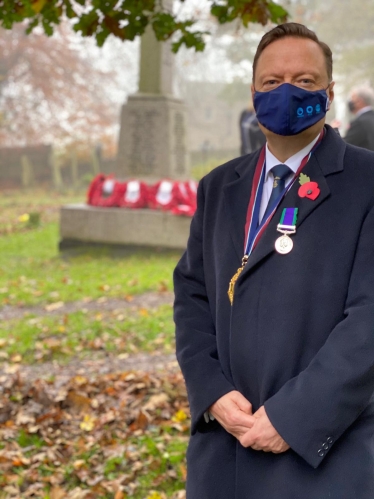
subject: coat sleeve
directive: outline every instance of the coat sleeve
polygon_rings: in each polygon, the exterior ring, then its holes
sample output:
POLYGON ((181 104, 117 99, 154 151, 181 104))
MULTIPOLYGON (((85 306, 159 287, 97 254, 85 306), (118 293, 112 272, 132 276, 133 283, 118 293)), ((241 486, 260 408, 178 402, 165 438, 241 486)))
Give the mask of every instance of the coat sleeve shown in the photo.
POLYGON ((352 145, 360 147, 366 147, 367 141, 367 132, 365 127, 365 123, 363 123, 359 120, 354 120, 351 124, 344 138, 346 142, 352 145))
POLYGON ((200 423, 206 424, 203 419, 204 412, 223 395, 235 389, 223 374, 218 356, 215 327, 210 308, 206 289, 203 260, 203 232, 204 206, 203 179, 199 184, 197 196, 197 210, 192 220, 187 249, 174 271, 174 289, 175 293, 174 316, 176 327, 176 348, 177 358, 186 382, 192 420, 191 431, 195 433, 200 423))
POLYGON ((368 405, 374 390, 374 208, 366 217, 361 229, 351 276, 346 303, 345 317, 333 330, 325 343, 306 369, 290 380, 273 396, 265 402, 264 406, 270 420, 278 432, 294 451, 315 468, 328 456, 328 452, 334 444, 360 415, 368 405))

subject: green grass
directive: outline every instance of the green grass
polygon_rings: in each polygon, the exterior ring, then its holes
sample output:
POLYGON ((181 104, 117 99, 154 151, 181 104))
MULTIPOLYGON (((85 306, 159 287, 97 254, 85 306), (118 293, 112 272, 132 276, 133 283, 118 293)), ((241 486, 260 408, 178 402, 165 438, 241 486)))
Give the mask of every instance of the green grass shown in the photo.
MULTIPOLYGON (((51 206, 56 216, 46 223, 42 222, 40 226, 23 230, 15 230, 9 234, 0 236, 0 304, 20 307, 31 306, 45 307, 49 303, 116 298, 131 300, 131 296, 149 291, 164 291, 172 289, 172 271, 181 253, 158 253, 150 251, 125 255, 113 259, 105 250, 88 251, 63 259, 58 251, 58 233, 57 210, 49 196, 35 196, 33 205, 31 195, 22 196, 14 194, 10 199, 3 199, 0 203, 8 218, 14 218, 14 209, 18 213, 25 212, 31 207, 37 211, 51 206)), ((22 355, 22 362, 29 363, 54 359, 66 360, 73 355, 85 356, 90 351, 104 352, 135 353, 141 350, 150 351, 157 349, 168 352, 173 350, 173 325, 170 307, 162 307, 154 311, 125 309, 121 311, 99 313, 85 310, 72 313, 35 317, 31 315, 15 320, 3 321, 0 325, 0 338, 6 340, 0 351, 2 360, 8 360, 6 356, 22 355)))
POLYGON ((155 482, 158 483, 157 491, 165 492, 168 497, 174 492, 185 488, 183 476, 183 472, 187 443, 186 437, 181 437, 175 434, 172 439, 167 442, 163 434, 161 437, 153 436, 145 436, 138 439, 137 445, 141 445, 141 459, 145 461, 147 473, 140 473, 138 479, 139 487, 134 495, 134 499, 144 499, 148 491, 154 487, 155 482))
POLYGON ((15 355, 21 355, 23 363, 31 363, 54 360, 67 360, 72 356, 86 357, 94 352, 100 353, 105 352, 134 354, 140 351, 151 352, 158 350, 168 354, 174 351, 174 326, 172 318, 172 310, 170 306, 165 305, 156 309, 148 310, 143 308, 99 312, 83 310, 69 314, 44 316, 37 317, 30 315, 18 320, 3 321, 0 325, 0 338, 4 339, 1 350, 4 361, 15 355))
POLYGON ((172 289, 172 272, 181 254, 160 254, 149 252, 145 254, 135 254, 114 259, 103 252, 89 253, 63 260, 58 253, 58 224, 53 222, 33 230, 0 237, 0 304, 21 305, 34 305, 62 301, 66 302, 80 300, 85 297, 93 298, 106 297, 124 297, 149 291, 172 289))
POLYGON ((7 235, 25 231, 29 229, 31 224, 22 220, 22 215, 35 213, 39 216, 42 223, 47 223, 58 220, 60 206, 64 204, 84 201, 85 197, 85 191, 79 193, 73 192, 62 193, 54 191, 49 192, 33 189, 32 190, 0 191, 0 235, 7 235))
MULTIPOLYGON (((51 361, 68 362, 74 357, 84 358, 110 354, 112 359, 114 355, 161 351, 165 353, 174 351, 174 329, 171 306, 163 305, 153 310, 131 305, 131 296, 145 292, 172 290, 172 271, 181 254, 137 253, 113 259, 104 251, 92 251, 63 259, 58 252, 58 209, 60 204, 78 200, 76 196, 57 196, 53 193, 20 192, 0 195, 0 310, 3 305, 22 307, 36 306, 43 308, 49 303, 83 301, 80 311, 57 314, 47 313, 38 315, 35 309, 18 319, 4 320, 0 323, 0 361, 31 363, 51 361), (129 306, 120 310, 106 310, 104 305, 99 311, 84 309, 84 297, 88 301, 101 298, 127 298, 129 306), (23 213, 41 213, 41 226, 30 227, 18 219, 23 213)), ((51 486, 48 479, 55 475, 61 477, 63 490, 69 491, 77 487, 85 489, 90 487, 82 478, 77 462, 83 461, 82 472, 89 471, 93 478, 102 474, 106 480, 117 480, 128 474, 134 489, 124 497, 139 499, 154 497, 173 497, 176 491, 183 490, 186 471, 185 465, 188 425, 181 429, 171 421, 149 426, 145 433, 132 433, 124 439, 125 420, 116 430, 115 423, 108 424, 96 434, 94 429, 88 436, 79 427, 80 415, 68 444, 48 432, 46 438, 40 430, 35 434, 28 432, 27 428, 11 428, 0 448, 14 441, 28 459, 47 449, 61 448, 60 463, 48 457, 38 466, 38 478, 43 484, 42 498, 52 499, 51 486), (106 447, 125 449, 114 456, 106 451, 106 447), (151 495, 152 489, 165 495, 151 495)), ((6 499, 8 494, 2 490, 9 484, 9 475, 22 490, 35 480, 29 465, 19 465, 0 469, 0 499, 6 499)), ((8 396, 12 404, 18 405, 21 393, 17 389, 8 396)), ((114 494, 101 490, 97 497, 113 499, 114 494)), ((174 403, 170 408, 170 419, 181 406, 174 403)), ((160 392, 169 390, 167 384, 160 386, 160 392)), ((60 424, 57 417, 53 424, 60 424)))

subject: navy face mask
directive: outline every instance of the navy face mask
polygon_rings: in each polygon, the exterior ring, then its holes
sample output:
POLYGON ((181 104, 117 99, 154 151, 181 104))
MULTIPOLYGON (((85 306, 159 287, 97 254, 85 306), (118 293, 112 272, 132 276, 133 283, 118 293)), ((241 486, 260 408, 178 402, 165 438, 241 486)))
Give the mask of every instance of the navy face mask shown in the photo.
POLYGON ((355 110, 355 105, 353 101, 349 100, 348 103, 348 108, 351 113, 353 113, 355 110))
POLYGON ((288 136, 297 134, 312 126, 319 121, 325 116, 329 104, 329 100, 325 89, 316 91, 309 91, 288 83, 284 83, 276 88, 267 92, 261 92, 255 91, 253 100, 257 118, 262 125, 269 130, 279 135, 288 136))

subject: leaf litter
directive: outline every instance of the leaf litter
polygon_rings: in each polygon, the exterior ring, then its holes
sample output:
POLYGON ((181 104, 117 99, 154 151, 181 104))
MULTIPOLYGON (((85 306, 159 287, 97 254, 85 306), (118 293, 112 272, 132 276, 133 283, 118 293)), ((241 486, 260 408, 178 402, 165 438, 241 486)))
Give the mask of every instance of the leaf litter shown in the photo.
POLYGON ((88 498, 181 499, 185 498, 184 485, 186 477, 185 453, 190 425, 190 419, 184 381, 180 372, 150 372, 127 371, 94 376, 78 374, 69 378, 41 379, 34 380, 26 378, 19 373, 0 375, 0 499, 31 498, 36 497, 54 499, 66 498, 75 499, 88 498))

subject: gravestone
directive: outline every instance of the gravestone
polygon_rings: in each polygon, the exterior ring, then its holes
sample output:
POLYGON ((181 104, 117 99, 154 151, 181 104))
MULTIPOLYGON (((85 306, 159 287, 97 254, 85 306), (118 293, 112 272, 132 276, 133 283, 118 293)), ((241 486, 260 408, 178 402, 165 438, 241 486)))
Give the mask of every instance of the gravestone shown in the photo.
MULTIPOLYGON (((139 88, 136 94, 129 96, 127 103, 121 109, 121 123, 116 171, 118 176, 125 178, 157 179, 166 177, 177 179, 190 178, 187 149, 187 119, 186 108, 183 102, 173 96, 173 68, 174 56, 171 50, 170 42, 158 42, 150 26, 141 39, 141 50, 139 88)), ((172 2, 168 1, 163 4, 171 8, 172 2)))

